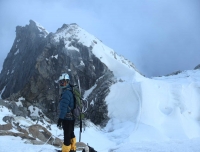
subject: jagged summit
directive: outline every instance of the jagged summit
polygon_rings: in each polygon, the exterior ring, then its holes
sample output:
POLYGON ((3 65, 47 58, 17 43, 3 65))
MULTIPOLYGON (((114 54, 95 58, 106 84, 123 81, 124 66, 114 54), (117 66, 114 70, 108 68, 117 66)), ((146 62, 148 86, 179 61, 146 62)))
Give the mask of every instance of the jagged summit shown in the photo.
POLYGON ((129 84, 133 79, 143 79, 144 77, 139 74, 132 63, 116 53, 110 48, 105 45, 97 38, 80 27, 76 24, 65 24, 54 33, 50 33, 42 26, 38 23, 30 19, 30 23, 24 27, 17 26, 16 31, 16 37, 12 47, 7 57, 4 62, 2 71, 0 75, 0 97, 4 99, 17 100, 21 97, 25 98, 25 102, 26 106, 34 104, 42 109, 45 114, 51 118, 56 120, 56 109, 59 98, 59 90, 57 82, 56 84, 58 78, 61 73, 66 72, 70 75, 72 85, 73 84, 77 84, 77 75, 81 81, 82 95, 86 91, 92 89, 86 96, 91 104, 88 110, 88 115, 91 121, 96 124, 105 125, 105 123, 108 119, 105 99, 109 92, 109 87, 114 83, 120 81, 120 82, 127 81, 129 84), (91 115, 90 113, 95 113, 91 115))
POLYGON ((43 26, 36 22, 36 25, 41 33, 42 33, 42 36, 46 37, 49 33, 43 26))
MULTIPOLYGON (((37 34, 41 37, 46 37, 49 33, 41 24, 36 22, 37 21, 30 20, 29 23, 30 24, 25 26, 25 27, 30 29, 36 33, 34 34, 37 34)), ((16 32, 20 32, 20 30, 22 27, 21 26, 17 26, 16 28, 16 32)))
POLYGON ((135 71, 138 71, 135 67, 133 63, 126 59, 122 56, 120 56, 112 49, 103 44, 100 40, 77 25, 78 24, 72 23, 74 24, 68 24, 70 25, 65 24, 54 33, 54 38, 57 43, 58 41, 62 40, 65 46, 66 50, 76 51, 80 51, 76 46, 75 44, 81 44, 89 48, 90 52, 92 53, 104 63, 112 71, 116 77, 128 77, 126 76, 135 74, 135 71), (122 69, 123 70, 119 72, 118 68, 122 69))
POLYGON ((56 84, 58 78, 61 73, 66 72, 70 75, 71 83, 76 85, 78 76, 81 82, 82 95, 85 91, 90 90, 86 97, 91 104, 88 109, 88 116, 91 121, 96 124, 105 125, 108 119, 105 99, 109 92, 109 87, 118 80, 127 80, 135 75, 135 78, 142 76, 135 71, 133 64, 129 61, 118 55, 94 36, 90 34, 76 24, 65 24, 54 33, 50 33, 45 30, 45 28, 38 23, 30 19, 30 24, 23 27, 19 26, 16 27, 16 37, 12 47, 7 57, 4 62, 2 71, 0 75, 0 97, 4 99, 13 100, 17 100, 21 97, 25 98, 24 106, 28 108, 31 104, 40 107, 45 114, 53 120, 56 120, 56 109, 59 99, 59 90, 57 82, 56 84), (90 113, 94 113, 91 116, 90 113))
MULTIPOLYGON (((53 34, 54 39, 57 43, 62 42, 63 42, 67 51, 80 51, 78 47, 77 49, 76 43, 78 43, 84 46, 89 48, 90 52, 91 52, 105 64, 113 72, 116 77, 127 77, 127 76, 135 74, 139 76, 141 75, 132 62, 126 59, 122 56, 117 54, 114 50, 105 45, 97 38, 80 27, 75 23, 70 23, 72 24, 63 24, 61 28, 57 28, 59 29, 54 33, 53 34), (118 67, 124 70, 119 72, 118 68, 115 67, 118 67), (137 71, 136 73, 134 72, 137 71)), ((36 28, 36 26, 39 31, 39 35, 45 37, 46 39, 46 37, 49 33, 43 26, 36 22, 32 20, 30 20, 30 24, 28 26, 32 28, 36 28)))
POLYGON ((36 26, 40 32, 42 34, 40 35, 46 37, 49 33, 41 24, 32 20, 28 21, 30 22, 30 25, 36 26))

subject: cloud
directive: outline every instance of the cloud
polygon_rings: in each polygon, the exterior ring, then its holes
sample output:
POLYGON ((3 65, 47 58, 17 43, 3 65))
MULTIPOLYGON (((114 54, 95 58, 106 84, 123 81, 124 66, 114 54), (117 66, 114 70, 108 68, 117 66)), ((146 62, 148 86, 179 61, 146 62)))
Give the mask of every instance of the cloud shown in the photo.
POLYGON ((115 50, 119 54, 132 61, 142 73, 148 76, 156 76, 170 73, 177 70, 193 69, 196 65, 200 63, 198 56, 200 56, 200 28, 199 1, 197 0, 190 1, 184 0, 145 0, 141 1, 135 0, 116 1, 110 0, 58 0, 60 1, 52 0, 28 0, 17 0, 13 1, 9 0, 0 1, 0 18, 1 22, 0 27, 0 44, 1 48, 0 63, 0 70, 4 60, 12 45, 15 35, 15 28, 17 25, 24 26, 29 23, 30 19, 34 20, 42 25, 50 32, 54 32, 65 23, 76 23, 83 28, 101 40, 107 45, 115 50))

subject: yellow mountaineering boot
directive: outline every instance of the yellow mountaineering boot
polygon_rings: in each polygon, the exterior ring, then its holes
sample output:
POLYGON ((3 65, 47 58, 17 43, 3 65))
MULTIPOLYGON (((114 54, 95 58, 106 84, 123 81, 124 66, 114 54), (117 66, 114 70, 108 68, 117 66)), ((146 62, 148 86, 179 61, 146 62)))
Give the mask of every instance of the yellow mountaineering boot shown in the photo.
POLYGON ((62 147, 62 152, 70 152, 71 146, 72 145, 67 146, 63 144, 62 147))
POLYGON ((71 139, 71 148, 70 152, 76 152, 76 138, 75 137, 71 139))

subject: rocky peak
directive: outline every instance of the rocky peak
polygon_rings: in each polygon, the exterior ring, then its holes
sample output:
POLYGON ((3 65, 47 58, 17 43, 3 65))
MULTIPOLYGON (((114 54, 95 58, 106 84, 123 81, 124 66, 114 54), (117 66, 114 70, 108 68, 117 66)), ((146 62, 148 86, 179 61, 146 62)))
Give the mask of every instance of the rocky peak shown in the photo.
POLYGON ((7 56, 7 57, 4 62, 2 71, 0 75, 0 90, 2 90, 2 86, 4 86, 4 93, 2 94, 2 98, 6 98, 10 96, 11 94, 16 93, 25 86, 28 81, 30 80, 31 76, 34 72, 35 71, 34 66, 36 62, 35 58, 42 52, 38 50, 41 50, 46 42, 45 38, 40 36, 40 32, 34 22, 30 21, 30 24, 23 27, 17 26, 16 29, 16 37, 10 51, 7 56))
POLYGON ((108 119, 107 112, 107 107, 105 101, 106 96, 109 92, 110 85, 114 82, 113 78, 114 78, 113 72, 101 61, 100 57, 93 53, 95 44, 100 43, 95 37, 90 35, 76 24, 64 25, 54 33, 49 34, 43 27, 30 19, 30 24, 24 27, 18 26, 16 28, 16 37, 9 53, 4 62, 2 71, 0 75, 0 94, 3 99, 18 101, 16 100, 22 96, 25 100, 23 103, 27 109, 32 105, 39 107, 45 114, 53 120, 57 120, 57 107, 59 100, 59 88, 57 82, 59 75, 64 72, 67 72, 70 76, 72 84, 76 84, 78 76, 81 83, 82 94, 93 86, 94 91, 88 95, 89 107, 87 117, 92 120, 96 124, 105 125, 108 119), (91 102, 94 103, 90 105, 91 102))
POLYGON ((43 26, 38 23, 33 21, 34 20, 30 20, 30 22, 29 27, 33 29, 38 29, 39 31, 39 35, 42 36, 46 37, 49 33, 43 26))

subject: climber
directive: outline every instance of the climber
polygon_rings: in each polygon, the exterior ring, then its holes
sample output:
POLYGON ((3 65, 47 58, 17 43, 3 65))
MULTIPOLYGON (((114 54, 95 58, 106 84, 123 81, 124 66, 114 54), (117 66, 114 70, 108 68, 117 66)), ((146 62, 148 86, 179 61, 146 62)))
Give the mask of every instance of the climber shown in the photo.
POLYGON ((70 79, 68 74, 67 73, 63 73, 59 78, 59 86, 62 88, 62 92, 59 103, 59 118, 57 124, 58 127, 62 127, 64 132, 64 142, 62 146, 62 152, 76 152, 76 138, 74 132, 74 126, 75 120, 71 110, 74 106, 74 100, 70 85, 69 86, 69 81, 70 79))

